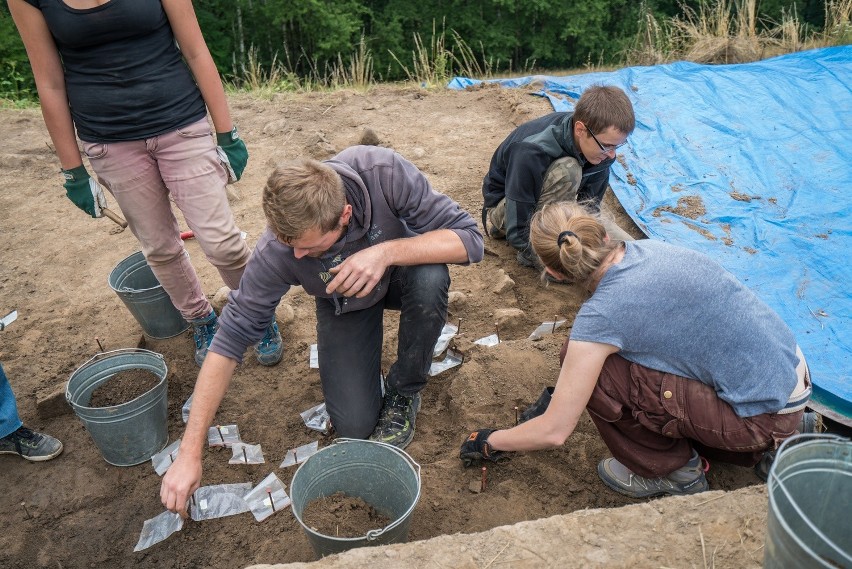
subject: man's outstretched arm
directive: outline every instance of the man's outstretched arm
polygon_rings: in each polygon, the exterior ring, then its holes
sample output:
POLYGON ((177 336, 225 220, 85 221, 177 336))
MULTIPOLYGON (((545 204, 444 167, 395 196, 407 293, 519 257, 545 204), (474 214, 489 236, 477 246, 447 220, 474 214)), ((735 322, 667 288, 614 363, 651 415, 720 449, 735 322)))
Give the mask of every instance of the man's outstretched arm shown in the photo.
POLYGON ((176 459, 165 474, 161 487, 161 501, 168 510, 187 516, 187 503, 190 497, 200 485, 202 474, 202 453, 207 440, 207 433, 232 378, 237 362, 214 352, 208 352, 196 382, 188 421, 176 459))

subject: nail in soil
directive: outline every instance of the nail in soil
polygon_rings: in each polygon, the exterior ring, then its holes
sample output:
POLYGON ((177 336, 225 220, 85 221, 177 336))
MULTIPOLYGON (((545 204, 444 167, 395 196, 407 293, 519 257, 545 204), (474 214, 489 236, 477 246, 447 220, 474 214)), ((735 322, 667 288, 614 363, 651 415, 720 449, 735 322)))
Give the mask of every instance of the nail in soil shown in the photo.
POLYGON ((272 496, 272 492, 270 488, 266 489, 268 495, 271 507, 274 513, 276 510, 272 496))
POLYGON ((245 447, 243 447, 242 450, 244 457, 245 463, 248 464, 247 454, 246 451, 245 447))
POLYGON ((519 423, 519 408, 518 406, 514 406, 515 418, 515 425, 517 426, 519 423))
POLYGON ((554 315, 553 325, 552 328, 551 333, 555 333, 555 330, 558 318, 558 315, 554 315))
POLYGON ((217 425, 217 430, 223 443, 225 442, 225 439, 223 435, 221 430, 221 426, 217 425))
POLYGON ((32 519, 32 517, 29 512, 26 506, 26 504, 25 502, 21 502, 21 505, 24 510, 27 517, 27 519, 32 519))
POLYGON ((458 322, 456 334, 459 335, 461 335, 460 334, 462 319, 460 316, 458 319, 458 322))
POLYGON ((97 336, 95 339, 97 344, 98 344, 100 351, 100 352, 104 352, 105 350, 101 342, 97 336))
POLYGON ((481 491, 485 491, 486 487, 486 476, 487 468, 483 465, 481 472, 481 491))

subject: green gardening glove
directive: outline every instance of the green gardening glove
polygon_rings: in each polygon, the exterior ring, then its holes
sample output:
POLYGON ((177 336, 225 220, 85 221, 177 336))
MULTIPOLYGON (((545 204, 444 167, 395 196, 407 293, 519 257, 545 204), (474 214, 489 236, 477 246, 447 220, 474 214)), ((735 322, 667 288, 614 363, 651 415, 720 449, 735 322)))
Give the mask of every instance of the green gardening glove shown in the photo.
POLYGON ((228 183, 234 183, 240 179, 248 161, 248 153, 247 148, 238 133, 235 126, 230 132, 220 133, 216 133, 217 145, 217 152, 222 163, 228 172, 228 183))
POLYGON ((64 187, 68 198, 79 208, 94 218, 102 217, 103 214, 102 209, 107 207, 107 202, 102 188, 95 179, 91 178, 84 165, 68 170, 60 170, 65 179, 64 187))

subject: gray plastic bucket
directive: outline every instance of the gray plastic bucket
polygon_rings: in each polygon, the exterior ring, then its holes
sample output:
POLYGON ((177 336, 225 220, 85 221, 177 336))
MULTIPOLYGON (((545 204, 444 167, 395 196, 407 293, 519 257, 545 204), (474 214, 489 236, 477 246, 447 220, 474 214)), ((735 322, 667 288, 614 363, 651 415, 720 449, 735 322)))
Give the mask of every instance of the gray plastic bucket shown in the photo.
POLYGON ((852 532, 849 528, 849 515, 852 504, 852 440, 829 434, 810 434, 791 437, 783 443, 770 470, 768 481, 769 505, 768 524, 764 560, 764 568, 798 569, 805 567, 852 568, 852 532))
POLYGON ((190 325, 180 314, 148 265, 141 251, 132 254, 117 264, 110 274, 108 280, 109 284, 141 326, 145 334, 151 338, 158 339, 173 337, 188 329, 190 325))
POLYGON ((382 545, 407 541, 412 512, 420 497, 420 467, 407 453, 393 446, 378 442, 349 439, 337 439, 333 444, 320 450, 302 463, 293 478, 291 485, 292 511, 304 530, 318 558, 353 548, 371 545, 382 545), (364 537, 344 538, 323 535, 306 526, 302 519, 302 513, 310 501, 331 495, 340 491, 348 496, 360 498, 393 521, 386 527, 368 531, 364 537))
POLYGON ((167 417, 167 368, 162 355, 146 350, 130 348, 100 353, 85 363, 72 374, 66 386, 66 399, 85 426, 106 461, 114 466, 133 466, 149 460, 152 456, 164 448, 168 440, 167 417), (153 373, 160 379, 155 387, 135 399, 115 406, 105 407, 89 407, 93 392, 112 378, 117 373, 132 369, 142 369, 153 373))

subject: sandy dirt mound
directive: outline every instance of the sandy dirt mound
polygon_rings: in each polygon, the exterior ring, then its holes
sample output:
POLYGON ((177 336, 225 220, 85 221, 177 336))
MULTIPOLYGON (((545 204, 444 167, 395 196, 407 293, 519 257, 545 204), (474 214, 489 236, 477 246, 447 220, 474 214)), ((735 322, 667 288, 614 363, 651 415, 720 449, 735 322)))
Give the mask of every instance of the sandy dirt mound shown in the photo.
MULTIPOLYGON (((0 357, 19 400, 21 415, 28 426, 56 434, 66 445, 61 458, 38 466, 10 456, 0 457, 4 488, 0 524, 0 566, 65 568, 113 566, 234 568, 255 563, 307 562, 314 558, 306 538, 289 510, 257 524, 249 514, 187 525, 178 535, 141 553, 131 553, 145 520, 161 513, 159 479, 149 463, 125 469, 107 465, 73 412, 48 418, 47 405, 40 416, 35 402, 61 388, 72 372, 98 351, 97 337, 105 349, 142 346, 163 354, 168 365, 169 440, 182 435, 181 405, 190 394, 197 374, 189 332, 168 340, 144 341, 140 327, 106 283, 113 266, 138 248, 130 231, 118 232, 112 221, 88 219, 64 197, 48 135, 38 110, 2 110, 6 141, 0 153, 0 236, 0 313, 17 308, 21 317, 0 336, 0 357)), ((587 509, 621 506, 632 501, 606 489, 596 475, 595 464, 609 454, 586 416, 563 449, 518 455, 507 465, 491 468, 488 490, 478 495, 467 490, 475 472, 463 468, 456 453, 469 429, 513 425, 515 406, 529 405, 558 374, 557 354, 568 328, 535 342, 525 339, 542 321, 572 317, 584 297, 576 290, 562 286, 544 287, 535 273, 516 264, 513 251, 504 243, 487 240, 485 261, 472 267, 453 267, 451 322, 463 321, 456 347, 466 354, 464 365, 433 378, 425 390, 415 438, 408 451, 423 467, 423 493, 410 529, 412 541, 448 534, 479 532, 504 525, 587 509), (473 341, 494 332, 498 321, 502 343, 491 349, 473 345, 473 341)), ((233 209, 252 246, 264 228, 259 195, 266 178, 276 162, 305 155, 321 158, 366 139, 393 148, 418 165, 438 188, 478 217, 481 180, 494 149, 515 125, 551 111, 547 101, 523 91, 490 87, 462 92, 427 92, 416 88, 380 87, 368 93, 342 91, 328 94, 278 95, 267 101, 241 95, 231 97, 231 108, 252 156, 243 180, 234 187, 233 209)), ((268 463, 256 466, 228 466, 229 451, 209 450, 204 459, 204 484, 258 482, 274 470, 288 486, 295 469, 278 470, 286 450, 317 439, 316 433, 305 428, 298 413, 322 401, 318 372, 308 367, 309 345, 316 342, 313 300, 297 289, 286 296, 277 314, 285 341, 284 360, 275 368, 262 368, 250 355, 239 369, 217 417, 222 424, 238 423, 244 441, 262 444, 268 463)), ((734 490, 759 483, 749 469, 714 464, 708 476, 712 490, 734 490)), ((186 245, 210 297, 222 283, 193 240, 186 245)), ((396 317, 387 315, 383 366, 387 369, 395 357, 396 317)), ((679 534, 665 536, 668 546, 678 547, 679 534)), ((683 538, 695 542, 694 530, 683 538)))

